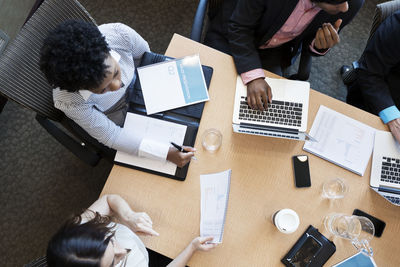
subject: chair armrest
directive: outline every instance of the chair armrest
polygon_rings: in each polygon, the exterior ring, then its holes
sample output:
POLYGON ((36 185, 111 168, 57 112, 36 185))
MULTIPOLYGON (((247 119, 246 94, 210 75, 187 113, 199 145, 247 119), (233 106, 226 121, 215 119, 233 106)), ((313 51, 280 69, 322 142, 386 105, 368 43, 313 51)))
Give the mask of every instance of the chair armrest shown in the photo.
POLYGON ((207 9, 207 4, 208 0, 200 0, 197 8, 192 27, 190 38, 191 39, 197 42, 201 42, 201 37, 203 29, 204 21, 205 14, 207 9))
POLYGON ((96 153, 90 150, 86 147, 82 145, 77 141, 73 138, 60 129, 53 123, 47 118, 37 114, 36 119, 42 127, 46 129, 49 134, 51 135, 59 142, 76 156, 82 160, 86 163, 92 166, 96 166, 100 160, 100 156, 96 153))

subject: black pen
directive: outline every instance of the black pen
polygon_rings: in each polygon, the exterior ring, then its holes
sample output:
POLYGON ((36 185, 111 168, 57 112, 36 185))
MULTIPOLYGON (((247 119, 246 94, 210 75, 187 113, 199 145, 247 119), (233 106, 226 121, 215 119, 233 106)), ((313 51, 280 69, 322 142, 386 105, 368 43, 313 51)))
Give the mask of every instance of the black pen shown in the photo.
MULTIPOLYGON (((171 144, 172 145, 178 150, 183 153, 186 153, 190 151, 183 150, 185 149, 181 146, 180 146, 173 142, 170 142, 171 144)), ((196 160, 198 159, 194 156, 192 156, 192 159, 196 160)))

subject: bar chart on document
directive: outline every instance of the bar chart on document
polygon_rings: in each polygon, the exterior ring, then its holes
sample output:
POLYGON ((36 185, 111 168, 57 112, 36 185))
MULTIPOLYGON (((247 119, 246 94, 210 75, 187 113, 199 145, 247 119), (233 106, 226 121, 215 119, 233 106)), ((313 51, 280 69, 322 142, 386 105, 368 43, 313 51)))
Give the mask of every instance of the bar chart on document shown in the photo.
POLYGON ((225 221, 229 195, 231 170, 227 170, 219 173, 200 175, 201 195, 201 211, 200 232, 200 236, 204 237, 211 236, 215 237, 211 243, 222 243, 223 234, 225 221))

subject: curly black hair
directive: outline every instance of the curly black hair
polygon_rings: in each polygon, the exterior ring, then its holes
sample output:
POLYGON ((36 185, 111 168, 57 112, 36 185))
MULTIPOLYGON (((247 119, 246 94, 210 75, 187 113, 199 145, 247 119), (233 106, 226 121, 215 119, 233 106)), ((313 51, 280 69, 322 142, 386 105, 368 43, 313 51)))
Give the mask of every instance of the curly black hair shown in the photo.
POLYGON ((104 63, 109 54, 110 49, 104 37, 100 32, 96 25, 88 22, 76 20, 69 20, 60 24, 48 34, 41 49, 40 60, 40 68, 45 75, 49 83, 54 87, 58 87, 62 90, 73 92, 83 89, 91 89, 99 87, 105 77, 108 66, 104 63))

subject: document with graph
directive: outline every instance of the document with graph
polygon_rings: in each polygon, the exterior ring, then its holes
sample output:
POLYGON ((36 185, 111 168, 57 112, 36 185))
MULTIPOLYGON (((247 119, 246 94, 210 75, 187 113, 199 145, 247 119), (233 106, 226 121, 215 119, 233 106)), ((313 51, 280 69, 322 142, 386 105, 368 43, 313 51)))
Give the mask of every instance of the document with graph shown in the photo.
POLYGON ((212 236, 215 238, 210 242, 215 243, 222 243, 222 240, 227 209, 230 189, 230 184, 231 170, 227 170, 222 172, 212 174, 200 175, 201 195, 201 210, 200 233, 202 237, 212 236))
POLYGON ((365 124, 326 107, 321 104, 309 134, 315 138, 318 142, 314 142, 306 141, 303 148, 305 151, 309 152, 349 170, 361 176, 363 176, 373 149, 375 129, 365 124))

